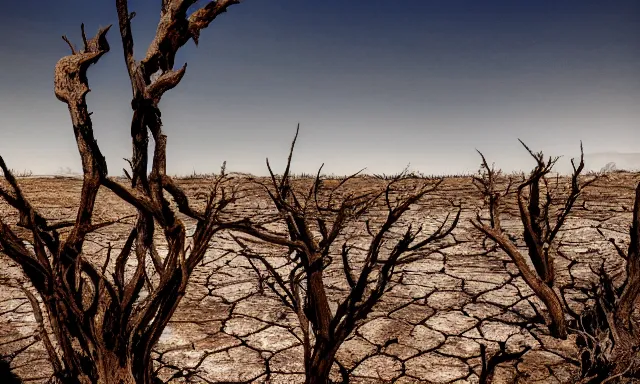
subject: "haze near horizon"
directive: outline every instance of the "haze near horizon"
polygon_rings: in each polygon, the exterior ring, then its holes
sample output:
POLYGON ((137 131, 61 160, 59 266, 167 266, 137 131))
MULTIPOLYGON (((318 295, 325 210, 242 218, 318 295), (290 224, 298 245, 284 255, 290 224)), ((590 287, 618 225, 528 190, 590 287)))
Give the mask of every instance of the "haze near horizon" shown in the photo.
MULTIPOLYGON (((424 0, 375 1, 345 1, 245 0, 214 21, 201 37, 199 46, 189 43, 177 58, 176 67, 188 62, 185 79, 161 101, 165 132, 168 136, 168 174, 215 173, 226 159, 228 171, 266 175, 266 156, 277 171, 283 166, 297 123, 301 123, 292 171, 314 173, 323 162, 325 173, 348 174, 366 167, 368 173, 397 173, 410 164, 410 169, 428 174, 473 172, 479 168, 477 149, 504 171, 529 170, 533 163, 516 139, 548 155, 563 155, 556 170, 564 172, 570 169, 569 158, 578 156, 582 139, 589 167, 598 168, 608 161, 640 168, 639 138, 640 108, 640 2, 632 0, 593 1, 581 0, 520 2, 455 0, 445 2, 424 0)), ((118 23, 113 0, 50 2, 41 0, 11 3, 0 16, 2 59, 0 63, 0 152, 11 169, 28 169, 37 174, 53 174, 65 169, 80 172, 80 162, 67 109, 53 94, 53 67, 70 50, 60 36, 66 34, 75 45, 80 45, 80 22, 91 36, 99 26, 118 23)), ((112 50, 87 72, 92 92, 87 97, 96 136, 112 175, 120 175, 130 151, 130 87, 116 27, 107 35, 112 50)), ((129 8, 137 13, 133 23, 136 59, 141 59, 156 29, 160 2, 133 0, 129 8)))

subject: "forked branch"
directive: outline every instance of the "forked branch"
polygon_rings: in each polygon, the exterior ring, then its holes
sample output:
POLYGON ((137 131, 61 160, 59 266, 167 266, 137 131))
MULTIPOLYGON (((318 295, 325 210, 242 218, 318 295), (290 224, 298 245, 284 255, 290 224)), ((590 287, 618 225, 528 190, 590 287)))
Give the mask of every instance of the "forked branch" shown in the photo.
POLYGON ((509 180, 507 187, 501 192, 498 187, 500 172, 489 166, 484 156, 480 153, 482 160, 480 176, 474 178, 474 183, 485 198, 485 204, 489 213, 489 220, 485 219, 479 214, 471 221, 472 225, 497 244, 506 253, 510 256, 520 271, 524 280, 544 303, 551 317, 550 328, 555 337, 567 338, 567 327, 562 304, 553 288, 555 281, 553 246, 558 233, 565 222, 579 196, 585 188, 594 182, 595 178, 582 182, 579 179, 584 168, 584 158, 582 146, 579 165, 572 160, 573 170, 571 177, 571 188, 554 221, 551 212, 552 203, 557 199, 552 193, 547 176, 548 176, 559 157, 550 157, 545 161, 542 151, 535 153, 521 141, 521 143, 536 162, 536 166, 527 177, 517 185, 515 192, 521 220, 523 225, 523 238, 528 250, 528 256, 523 255, 502 228, 500 220, 502 201, 510 192, 513 180, 509 180), (529 266, 529 262, 533 265, 533 269, 529 266))
POLYGON ((32 239, 20 239, 8 224, 0 221, 0 244, 2 252, 18 263, 41 297, 59 347, 59 362, 52 358, 57 377, 65 383, 107 382, 151 384, 153 377, 151 350, 184 294, 190 274, 203 257, 213 235, 227 227, 220 220, 220 213, 236 200, 236 189, 228 186, 228 177, 223 174, 214 183, 203 213, 193 209, 181 188, 166 175, 166 136, 163 132, 158 103, 164 93, 178 85, 187 68, 173 69, 173 62, 178 49, 190 39, 198 40, 201 30, 236 1, 210 2, 187 18, 187 10, 196 2, 183 0, 164 1, 156 35, 143 61, 135 62, 131 21, 135 13, 129 12, 127 0, 116 0, 125 61, 133 89, 131 129, 133 145, 131 189, 107 176, 107 165, 94 136, 92 121, 86 102, 86 95, 89 91, 87 69, 110 50, 106 36, 110 27, 100 29, 94 38, 87 39, 83 24, 81 28, 83 49, 76 49, 67 37, 62 37, 71 49, 71 54, 60 59, 55 68, 55 93, 57 98, 67 104, 82 164, 83 181, 78 210, 74 221, 50 224, 24 197, 14 177, 0 158, 0 167, 12 190, 0 189, 0 196, 20 213, 20 226, 32 230, 32 239), (136 224, 117 256, 111 257, 113 248, 109 244, 106 260, 96 266, 82 250, 89 233, 121 221, 93 222, 96 197, 102 185, 138 210, 136 224), (198 222, 191 246, 187 247, 185 228, 162 191, 168 192, 178 205, 178 209, 198 222), (160 225, 168 245, 167 255, 162 257, 154 243, 155 225, 160 225), (154 139, 151 173, 147 175, 149 131, 154 139), (137 265, 130 277, 124 272, 131 257, 136 257, 137 265), (58 229, 72 227, 62 245, 58 229), (151 276, 145 268, 149 256, 156 274, 151 276), (32 249, 25 247, 25 240, 33 245, 32 249), (143 289, 147 290, 145 298, 141 298, 143 289))
POLYGON ((326 383, 338 348, 371 311, 392 283, 396 267, 406 260, 418 260, 419 251, 431 248, 436 249, 447 246, 442 241, 450 235, 457 224, 461 213, 460 207, 452 221, 448 217, 432 234, 423 236, 423 227, 408 225, 400 236, 393 235, 393 229, 398 227, 401 219, 419 200, 436 191, 441 182, 420 184, 411 192, 396 187, 402 180, 403 173, 380 190, 357 193, 348 191, 348 182, 355 179, 357 174, 351 175, 333 186, 326 185, 319 172, 308 188, 300 188, 292 182, 290 174, 293 151, 298 134, 298 129, 290 150, 284 173, 277 177, 267 161, 271 183, 260 183, 278 212, 286 231, 278 232, 250 222, 237 225, 233 229, 273 245, 287 248, 282 257, 287 268, 275 268, 268 256, 250 248, 247 239, 236 237, 241 253, 251 260, 260 261, 269 278, 267 284, 286 306, 296 313, 302 330, 307 383, 326 383), (387 215, 381 227, 374 229, 367 220, 367 230, 371 237, 368 247, 360 258, 352 254, 354 248, 349 242, 350 232, 354 226, 376 207, 387 207, 387 215), (341 270, 349 288, 335 310, 330 309, 323 272, 337 260, 342 260, 341 270), (334 243, 343 238, 340 254, 334 255, 334 243))

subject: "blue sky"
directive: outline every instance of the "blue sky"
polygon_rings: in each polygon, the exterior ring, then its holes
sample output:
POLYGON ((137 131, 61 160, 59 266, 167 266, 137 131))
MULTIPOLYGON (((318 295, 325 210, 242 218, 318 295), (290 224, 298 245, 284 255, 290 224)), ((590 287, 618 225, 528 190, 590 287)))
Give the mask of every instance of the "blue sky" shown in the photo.
MULTIPOLYGON (((282 167, 298 121, 302 126, 293 167, 295 172, 314 172, 323 162, 327 173, 346 174, 366 167, 369 173, 395 173, 410 163, 412 169, 428 173, 453 173, 478 170, 477 148, 504 170, 529 169, 532 163, 516 139, 552 155, 565 155, 558 169, 567 169, 569 158, 578 154, 581 139, 587 153, 637 153, 640 136, 640 3, 636 0, 492 1, 430 0, 360 1, 246 0, 216 20, 203 32, 199 47, 190 42, 179 54, 176 67, 188 62, 187 74, 179 86, 164 97, 161 105, 168 142, 168 173, 215 172, 225 159, 230 171, 266 174, 265 156, 278 168, 282 167)), ((67 108, 53 95, 53 69, 58 59, 70 52, 60 36, 64 34, 79 45, 82 21, 90 34, 106 24, 117 24, 114 1, 99 0, 33 1, 4 3, 0 21, 0 85, 0 153, 12 169, 30 169, 37 174, 50 174, 66 168, 81 170, 67 108)), ((130 88, 116 27, 108 35, 112 50, 88 71, 91 91, 87 100, 93 115, 95 133, 113 175, 119 175, 130 152, 130 88)), ((161 2, 138 0, 129 2, 129 9, 138 13, 133 24, 136 57, 142 57, 155 32, 161 2)))

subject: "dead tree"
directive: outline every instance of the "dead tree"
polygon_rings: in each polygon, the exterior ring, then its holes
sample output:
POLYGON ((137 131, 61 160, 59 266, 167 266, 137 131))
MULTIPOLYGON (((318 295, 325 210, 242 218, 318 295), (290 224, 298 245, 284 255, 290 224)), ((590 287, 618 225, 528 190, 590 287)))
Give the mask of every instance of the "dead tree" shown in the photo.
MULTIPOLYGON (((484 156, 480 153, 482 158, 481 175, 474 178, 474 183, 485 197, 489 218, 484 220, 479 213, 475 220, 471 220, 472 225, 497 244, 513 261, 519 270, 524 280, 546 307, 549 318, 549 330, 553 336, 563 339, 567 338, 567 324, 562 300, 554 289, 555 279, 554 265, 555 239, 570 213, 577 199, 585 187, 592 183, 595 179, 580 183, 579 178, 584 168, 583 154, 581 145, 581 158, 577 166, 572 158, 573 172, 571 178, 571 188, 559 211, 554 214, 552 204, 554 200, 548 175, 559 158, 550 156, 546 161, 542 152, 535 153, 521 142, 536 162, 536 166, 527 178, 523 178, 515 189, 520 218, 523 225, 523 238, 529 253, 525 256, 518 248, 510 236, 503 229, 500 221, 502 201, 512 190, 513 179, 509 180, 507 187, 502 191, 498 190, 500 172, 489 166, 484 156)), ((556 188, 559 179, 556 177, 556 188)))
MULTIPOLYGON (((291 158, 295 142, 294 138, 284 175, 276 177, 267 163, 271 177, 271 185, 262 184, 278 212, 282 224, 286 225, 286 233, 280 233, 258 225, 236 227, 236 229, 262 241, 287 248, 285 254, 286 268, 276 267, 267 255, 251 248, 247 238, 236 238, 243 255, 264 268, 269 276, 266 282, 286 307, 296 313, 302 333, 301 342, 304 348, 304 362, 307 384, 328 384, 330 371, 335 362, 335 356, 342 343, 367 316, 389 288, 396 268, 402 264, 418 259, 443 246, 441 240, 451 234, 459 219, 460 209, 448 227, 449 215, 433 233, 422 238, 423 226, 408 225, 399 238, 393 238, 392 231, 406 212, 424 196, 435 191, 443 180, 418 186, 413 192, 394 197, 394 186, 401 181, 401 175, 388 183, 384 189, 371 192, 361 191, 346 193, 339 197, 340 189, 358 174, 347 177, 332 187, 325 186, 319 170, 311 187, 302 191, 292 185, 290 173, 291 158), (368 219, 365 223, 370 241, 360 259, 352 256, 354 245, 341 238, 378 203, 383 203, 387 214, 383 223, 375 229, 368 219), (344 298, 339 298, 335 309, 331 309, 324 272, 334 260, 341 260, 341 268, 347 288, 344 298)), ((339 366, 345 380, 348 375, 344 367, 339 366)))
MULTIPOLYGON (((580 314, 573 314, 576 319, 573 331, 578 334, 577 342, 580 352, 581 384, 611 383, 632 383, 640 379, 640 183, 636 186, 632 223, 629 230, 630 236, 627 252, 617 245, 614 238, 609 239, 616 249, 618 256, 626 261, 626 275, 622 284, 617 287, 602 266, 598 272, 601 281, 585 293, 594 300, 594 305, 580 314)), ((598 228, 599 233, 604 236, 603 232, 598 228)))
MULTIPOLYGON (((184 193, 166 173, 166 136, 162 131, 161 113, 157 105, 164 93, 177 85, 185 73, 186 65, 177 70, 173 69, 176 51, 191 39, 197 43, 201 30, 238 0, 211 1, 186 17, 195 0, 163 0, 156 35, 141 62, 134 59, 130 22, 136 13, 129 13, 126 0, 116 0, 125 59, 133 90, 131 131, 133 143, 131 189, 108 177, 106 162, 94 137, 92 123, 85 98, 88 92, 87 69, 110 50, 106 35, 109 27, 101 29, 93 39, 87 39, 82 27, 83 49, 78 50, 64 37, 71 49, 71 54, 59 60, 55 69, 55 95, 68 106, 83 169, 83 184, 76 219, 70 223, 53 223, 44 217, 29 203, 4 161, 0 157, 0 165, 10 189, 0 188, 0 196, 20 214, 20 225, 30 230, 30 238, 20 238, 13 227, 0 219, 0 243, 2 252, 18 264, 41 299, 54 341, 45 332, 43 338, 54 372, 55 380, 63 383, 148 384, 153 382, 151 350, 180 302, 193 269, 203 257, 211 239, 223 226, 218 224, 219 213, 235 199, 224 187, 224 175, 217 179, 203 211, 193 209, 184 193), (82 251, 87 235, 110 223, 94 223, 92 219, 96 197, 102 185, 138 210, 137 221, 121 250, 111 258, 111 248, 103 266, 97 265, 82 251), (191 244, 187 244, 184 224, 177 216, 163 192, 172 196, 180 212, 197 221, 197 227, 191 244), (160 256, 154 243, 154 233, 157 225, 162 231, 169 251, 165 257, 160 256), (150 175, 147 174, 149 131, 155 142, 150 175), (128 260, 134 256, 138 264, 129 278, 125 272, 128 260), (153 264, 154 274, 146 272, 148 264, 153 264), (67 234, 60 232, 64 227, 71 229, 67 234)), ((44 319, 36 317, 44 330, 44 319)))
MULTIPOLYGON (((551 194, 550 182, 546 177, 558 158, 549 158, 545 163, 542 153, 534 153, 527 148, 538 164, 527 179, 523 180, 515 190, 520 215, 524 228, 523 238, 528 250, 528 260, 518 249, 510 236, 503 231, 500 222, 502 201, 511 191, 513 179, 501 193, 496 186, 501 173, 490 167, 482 154, 482 176, 474 180, 486 199, 490 216, 486 221, 478 216, 472 223, 509 255, 519 269, 525 281, 542 301, 548 310, 550 321, 549 328, 553 336, 565 339, 568 334, 577 334, 576 340, 580 355, 580 383, 587 384, 620 382, 625 383, 640 378, 640 327, 638 319, 640 315, 640 184, 636 187, 629 246, 626 252, 615 243, 614 239, 608 239, 615 247, 619 256, 626 261, 626 279, 617 287, 602 268, 594 272, 600 277, 599 282, 587 290, 579 289, 593 300, 593 305, 580 313, 576 313, 567 306, 561 291, 560 295, 553 289, 555 281, 553 261, 554 240, 584 188, 596 181, 595 177, 580 183, 579 178, 584 167, 582 152, 578 166, 572 161, 573 169, 570 192, 556 214, 555 224, 550 222, 551 206, 555 202, 551 194), (524 189, 530 190, 528 196, 524 196, 524 189), (544 202, 539 201, 544 192, 544 202), (542 180, 544 189, 539 185, 542 180)), ((488 378, 492 372, 489 368, 483 377, 488 378)))

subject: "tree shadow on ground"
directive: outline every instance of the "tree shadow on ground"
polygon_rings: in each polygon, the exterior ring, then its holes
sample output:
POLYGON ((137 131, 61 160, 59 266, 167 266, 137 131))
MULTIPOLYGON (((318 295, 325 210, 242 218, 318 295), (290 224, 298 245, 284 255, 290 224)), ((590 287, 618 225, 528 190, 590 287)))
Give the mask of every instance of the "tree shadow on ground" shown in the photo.
POLYGON ((10 362, 5 358, 0 356, 0 383, 7 384, 22 384, 22 382, 11 370, 10 366, 10 362))

